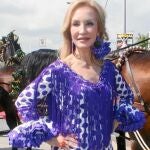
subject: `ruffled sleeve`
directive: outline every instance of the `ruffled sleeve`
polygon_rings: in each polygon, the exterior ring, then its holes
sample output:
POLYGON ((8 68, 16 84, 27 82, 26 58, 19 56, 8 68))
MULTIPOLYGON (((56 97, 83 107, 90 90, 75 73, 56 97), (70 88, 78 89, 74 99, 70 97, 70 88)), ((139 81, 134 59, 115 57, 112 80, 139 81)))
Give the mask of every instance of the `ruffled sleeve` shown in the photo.
POLYGON ((42 142, 49 140, 58 134, 58 130, 56 126, 54 125, 53 121, 48 119, 48 117, 42 117, 38 114, 37 107, 38 102, 48 96, 51 92, 53 88, 53 72, 53 65, 50 65, 44 70, 42 72, 35 80, 22 91, 17 100, 15 104, 22 119, 24 123, 20 125, 15 128, 8 134, 10 143, 13 147, 18 147, 22 148, 25 147, 32 147, 30 146, 38 147, 40 146, 42 142))
POLYGON ((121 123, 118 127, 117 130, 128 131, 134 131, 138 129, 142 128, 145 122, 145 118, 144 113, 139 111, 138 109, 133 106, 134 96, 130 88, 127 83, 126 83, 124 79, 117 69, 115 67, 115 90, 117 97, 117 99, 114 106, 115 118, 118 122, 122 122, 121 123))
POLYGON ((45 69, 42 72, 37 78, 22 91, 16 101, 15 104, 17 108, 18 112, 21 117, 22 121, 25 122, 33 120, 37 120, 40 117, 37 110, 37 106, 40 101, 45 99, 47 96, 47 95, 51 93, 53 86, 52 79, 53 74, 53 70, 50 65, 45 69))

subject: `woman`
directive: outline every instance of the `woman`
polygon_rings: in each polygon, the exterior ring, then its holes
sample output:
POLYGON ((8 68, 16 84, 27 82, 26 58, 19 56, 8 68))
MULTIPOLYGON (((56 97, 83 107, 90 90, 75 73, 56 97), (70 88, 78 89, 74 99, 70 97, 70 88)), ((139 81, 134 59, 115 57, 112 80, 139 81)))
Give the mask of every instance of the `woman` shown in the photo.
POLYGON ((105 27, 105 13, 101 6, 93 0, 75 0, 70 6, 66 14, 62 30, 63 34, 63 44, 60 55, 60 59, 50 65, 28 86, 25 89, 19 96, 16 102, 16 105, 25 123, 19 126, 9 133, 10 143, 18 147, 35 146, 39 147, 41 143, 45 141, 51 145, 64 149, 89 150, 95 150, 112 149, 111 140, 110 138, 111 134, 116 128, 123 131, 132 131, 142 127, 144 123, 144 115, 136 109, 132 107, 133 101, 133 95, 129 87, 113 64, 109 60, 104 61, 104 57, 110 50, 108 42, 104 42, 107 40, 107 35, 105 27), (46 99, 48 106, 48 116, 41 117, 37 112, 37 103, 43 99, 46 99), (118 121, 114 126, 114 120, 118 121))

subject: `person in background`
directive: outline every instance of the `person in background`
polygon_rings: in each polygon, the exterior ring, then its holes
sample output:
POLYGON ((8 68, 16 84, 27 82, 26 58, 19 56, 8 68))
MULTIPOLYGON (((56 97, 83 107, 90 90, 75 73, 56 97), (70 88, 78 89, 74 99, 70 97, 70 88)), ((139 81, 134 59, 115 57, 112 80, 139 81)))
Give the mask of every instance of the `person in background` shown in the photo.
POLYGON ((132 131, 142 128, 145 121, 144 114, 132 106, 133 102, 133 94, 128 85, 113 63, 103 58, 109 53, 110 49, 105 24, 105 13, 103 8, 95 0, 75 0, 70 5, 66 14, 62 28, 63 42, 60 53, 60 58, 43 70, 41 74, 21 92, 15 104, 19 112, 22 116, 24 123, 16 128, 8 134, 9 138, 11 144, 17 147, 26 147, 28 146, 39 147, 42 142, 46 142, 53 146, 53 149, 76 150, 112 150, 113 148, 111 142, 111 133, 116 129, 124 131, 132 131), (37 103, 42 100, 46 100, 48 107, 48 116, 41 116, 38 114, 37 103))

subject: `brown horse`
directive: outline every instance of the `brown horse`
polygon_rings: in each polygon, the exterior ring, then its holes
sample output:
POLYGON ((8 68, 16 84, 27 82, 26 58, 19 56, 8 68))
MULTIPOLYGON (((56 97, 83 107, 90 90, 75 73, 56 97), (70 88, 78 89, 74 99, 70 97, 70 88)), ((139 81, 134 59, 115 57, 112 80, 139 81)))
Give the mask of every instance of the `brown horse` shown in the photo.
MULTIPOLYGON (((116 65, 120 70, 125 79, 132 89, 134 94, 135 99, 134 102, 134 106, 145 112, 146 122, 144 126, 141 130, 138 131, 133 133, 129 133, 132 140, 134 140, 133 144, 132 145, 132 150, 150 150, 150 51, 142 49, 143 48, 137 47, 132 47, 130 48, 122 50, 124 51, 120 54, 121 55, 116 57, 118 58, 113 60, 116 65)), ((122 148, 118 146, 118 150, 122 150, 122 148)), ((113 56, 114 54, 116 52, 113 52, 113 56)))

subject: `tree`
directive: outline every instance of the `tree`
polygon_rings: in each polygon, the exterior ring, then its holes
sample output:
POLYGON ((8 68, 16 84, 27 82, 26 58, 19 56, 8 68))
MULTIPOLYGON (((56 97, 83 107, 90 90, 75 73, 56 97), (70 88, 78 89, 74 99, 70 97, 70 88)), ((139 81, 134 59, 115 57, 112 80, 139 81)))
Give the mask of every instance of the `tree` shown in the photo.
MULTIPOLYGON (((147 35, 141 34, 139 33, 137 38, 136 36, 136 42, 139 42, 145 40, 149 38, 149 36, 150 35, 146 34, 147 35)), ((149 40, 142 43, 141 43, 138 45, 144 48, 148 48, 148 43, 149 41, 149 40)))

